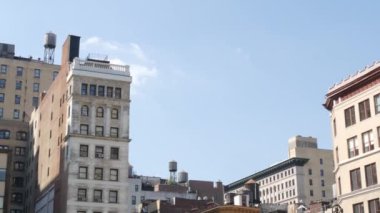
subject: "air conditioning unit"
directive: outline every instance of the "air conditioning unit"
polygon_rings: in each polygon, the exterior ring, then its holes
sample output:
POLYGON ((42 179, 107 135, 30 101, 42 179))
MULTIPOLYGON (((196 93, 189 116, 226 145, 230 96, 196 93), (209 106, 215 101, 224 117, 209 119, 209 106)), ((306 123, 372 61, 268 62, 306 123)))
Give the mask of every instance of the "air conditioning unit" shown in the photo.
POLYGON ((96 153, 95 157, 96 155, 96 158, 103 158, 104 156, 104 154, 102 153, 96 153))
POLYGON ((78 197, 78 201, 87 201, 87 198, 85 197, 78 197))

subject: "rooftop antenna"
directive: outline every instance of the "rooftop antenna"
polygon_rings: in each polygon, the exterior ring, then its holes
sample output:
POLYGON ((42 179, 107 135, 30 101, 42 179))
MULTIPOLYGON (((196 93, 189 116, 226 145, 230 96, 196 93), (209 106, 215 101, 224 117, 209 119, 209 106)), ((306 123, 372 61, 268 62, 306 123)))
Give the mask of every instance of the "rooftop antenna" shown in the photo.
POLYGON ((50 32, 45 34, 44 53, 44 62, 49 64, 53 64, 54 62, 54 53, 56 45, 56 34, 50 32))

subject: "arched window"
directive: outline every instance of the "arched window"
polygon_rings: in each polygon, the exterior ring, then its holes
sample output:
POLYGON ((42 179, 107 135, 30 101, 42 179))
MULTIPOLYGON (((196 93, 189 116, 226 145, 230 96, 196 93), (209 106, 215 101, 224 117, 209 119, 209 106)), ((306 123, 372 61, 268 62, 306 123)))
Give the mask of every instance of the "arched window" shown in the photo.
POLYGON ((111 112, 111 118, 114 119, 118 119, 119 115, 118 117, 119 114, 118 109, 114 108, 113 108, 111 112))
POLYGON ((103 107, 98 107, 96 111, 96 117, 103 117, 104 113, 104 111, 103 107))
POLYGON ((83 105, 81 108, 81 116, 88 116, 89 108, 87 105, 83 105))
POLYGON ((23 131, 18 131, 16 134, 16 140, 20 140, 25 141, 27 140, 27 132, 23 131))
POLYGON ((8 130, 0 130, 0 139, 9 139, 10 137, 10 131, 8 130))

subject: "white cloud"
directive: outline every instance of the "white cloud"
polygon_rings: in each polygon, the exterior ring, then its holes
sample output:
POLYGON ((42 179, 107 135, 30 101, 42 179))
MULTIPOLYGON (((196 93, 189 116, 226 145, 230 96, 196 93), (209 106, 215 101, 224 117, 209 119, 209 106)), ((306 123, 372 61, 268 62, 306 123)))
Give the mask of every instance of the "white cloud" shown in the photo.
POLYGON ((85 40, 82 44, 83 49, 95 49, 106 50, 110 50, 114 51, 119 49, 119 45, 117 43, 113 42, 106 41, 101 38, 94 36, 85 40))
POLYGON ((110 63, 114 64, 125 65, 129 65, 132 78, 132 85, 135 89, 142 86, 147 83, 148 80, 153 78, 157 76, 158 70, 153 60, 149 58, 140 45, 136 43, 129 43, 125 44, 117 42, 112 41, 108 41, 96 36, 85 39, 81 44, 83 48, 87 53, 100 53, 108 55, 110 59, 110 63))

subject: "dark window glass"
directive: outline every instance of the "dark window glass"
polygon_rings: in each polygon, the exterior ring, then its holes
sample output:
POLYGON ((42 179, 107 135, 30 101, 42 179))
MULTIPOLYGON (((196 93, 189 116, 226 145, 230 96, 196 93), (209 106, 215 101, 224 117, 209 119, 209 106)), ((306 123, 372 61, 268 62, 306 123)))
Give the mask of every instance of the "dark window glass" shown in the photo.
POLYGON ((365 166, 366 185, 369 186, 377 184, 377 179, 376 164, 374 163, 370 164, 365 166))
POLYGON ((107 87, 107 97, 111 97, 112 99, 113 95, 113 87, 107 87))
POLYGON ((354 204, 353 207, 353 213, 364 213, 364 208, 363 203, 356 203, 358 204, 354 204))
POLYGON ((346 109, 345 108, 344 114, 345 112, 345 121, 346 127, 353 125, 356 123, 355 116, 355 110, 354 106, 352 106, 350 107, 346 109))
POLYGON ((6 80, 4 79, 0 79, 0 88, 5 88, 6 86, 6 80))
POLYGON ((95 135, 98 136, 104 136, 104 127, 102 126, 96 126, 95 129, 95 135))
POLYGON ((115 98, 120 99, 121 99, 121 88, 115 88, 115 98))
POLYGON ((98 86, 98 96, 105 96, 105 86, 98 86))
POLYGON ((103 180, 103 169, 101 168, 95 168, 94 173, 94 179, 97 180, 103 180))
POLYGON ((118 138, 119 134, 119 129, 115 127, 111 127, 110 130, 110 137, 117 138, 118 138))
POLYGON ((21 90, 22 88, 22 81, 16 81, 16 85, 15 89, 17 90, 21 90))
POLYGON ((88 175, 87 174, 88 168, 86 167, 79 167, 79 171, 78 176, 79 179, 87 179, 88 175))
POLYGON ((103 107, 98 107, 96 111, 96 117, 103 117, 104 115, 104 111, 103 107))
POLYGON ((77 198, 78 196, 78 201, 87 201, 87 189, 79 188, 78 191, 77 198))
POLYGON ((115 159, 115 160, 119 159, 119 148, 113 147, 111 147, 111 152, 110 159, 115 159))
POLYGON ((83 105, 81 108, 81 116, 88 116, 89 114, 89 107, 87 105, 83 105))
POLYGON ((371 117, 370 109, 370 105, 369 100, 370 99, 365 100, 359 103, 359 116, 361 121, 370 117, 371 117))
POLYGON ((380 208, 380 205, 379 198, 371 200, 368 201, 368 205, 369 213, 377 213, 378 210, 379 212, 380 208))
POLYGON ((351 170, 350 173, 351 189, 352 191, 356 190, 361 189, 361 181, 360 172, 360 168, 356 168, 358 169, 351 170))
POLYGON ((90 87, 90 95, 92 96, 96 96, 96 85, 91 84, 90 87))
POLYGON ((0 139, 9 139, 10 137, 10 131, 8 130, 0 130, 0 139))
POLYGON ((87 95, 88 87, 87 89, 88 85, 84 83, 82 83, 81 88, 81 95, 87 95))
POLYGON ((96 146, 95 149, 95 158, 104 158, 104 147, 102 146, 96 146))
POLYGON ((80 134, 84 135, 88 135, 88 125, 86 124, 81 124, 80 127, 80 134))
POLYGON ((80 157, 88 157, 88 145, 80 145, 80 157))
POLYGON ((111 118, 114 119, 118 119, 119 115, 118 117, 119 112, 118 109, 114 108, 111 110, 111 118))

